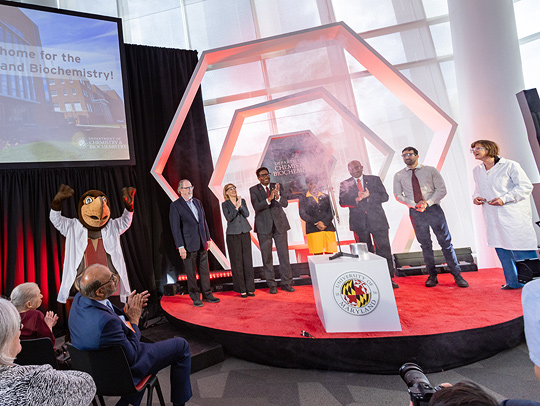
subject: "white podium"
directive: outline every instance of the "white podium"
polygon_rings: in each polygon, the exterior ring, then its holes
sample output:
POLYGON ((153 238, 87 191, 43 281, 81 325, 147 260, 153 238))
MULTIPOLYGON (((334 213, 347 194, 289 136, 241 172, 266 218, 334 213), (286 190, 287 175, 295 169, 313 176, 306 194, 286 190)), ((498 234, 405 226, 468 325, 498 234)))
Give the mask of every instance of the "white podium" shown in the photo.
POLYGON ((310 256, 308 259, 317 312, 326 332, 365 332, 388 331, 402 331, 386 259, 371 253, 366 253, 359 258, 341 257, 330 261, 330 255, 324 255, 310 256))

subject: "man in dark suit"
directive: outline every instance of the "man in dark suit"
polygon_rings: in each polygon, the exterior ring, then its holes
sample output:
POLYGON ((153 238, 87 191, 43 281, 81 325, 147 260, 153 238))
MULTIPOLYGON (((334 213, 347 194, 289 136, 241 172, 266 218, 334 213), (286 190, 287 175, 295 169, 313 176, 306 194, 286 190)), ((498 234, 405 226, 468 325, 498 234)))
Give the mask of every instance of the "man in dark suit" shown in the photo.
POLYGON ((270 183, 270 175, 267 168, 261 167, 255 172, 260 183, 250 188, 250 194, 252 205, 255 211, 255 225, 254 230, 257 234, 261 252, 264 272, 267 283, 270 289, 269 293, 274 294, 278 293, 273 266, 272 247, 272 240, 274 240, 280 264, 281 286, 282 290, 289 292, 294 292, 295 290, 292 286, 292 273, 289 258, 287 232, 290 228, 286 215, 283 208, 288 206, 288 199, 280 191, 280 183, 270 183))
MULTIPOLYGON (((129 363, 135 384, 149 374, 155 373, 171 365, 170 376, 171 400, 174 405, 184 405, 192 396, 190 380, 191 357, 188 343, 182 338, 178 337, 155 343, 140 342, 141 334, 138 325, 142 310, 146 304, 149 295, 147 291, 138 294, 134 291, 129 295, 123 311, 110 303, 108 298, 118 289, 119 277, 102 264, 95 264, 87 267, 77 283, 80 291, 75 296, 69 315, 69 327, 72 344, 80 350, 93 350, 118 345, 122 347, 129 363)), ((144 392, 122 397, 116 405, 139 405, 144 392)))
POLYGON ((169 219, 176 246, 183 261, 188 281, 188 291, 194 306, 199 307, 203 306, 203 301, 217 304, 221 300, 213 296, 210 283, 207 253, 210 243, 210 235, 202 203, 197 199, 193 197, 193 186, 189 180, 183 178, 178 185, 178 191, 181 196, 171 204, 169 219), (199 274, 202 294, 202 302, 200 296, 200 292, 197 283, 196 270, 199 274))
MULTIPOLYGON (((340 183, 340 192, 339 196, 340 206, 349 208, 349 218, 350 230, 354 232, 356 241, 366 243, 369 251, 386 258, 391 278, 394 278, 394 269, 388 232, 389 226, 385 213, 382 207, 382 203, 388 201, 389 197, 381 180, 378 176, 363 174, 363 167, 359 161, 355 160, 348 163, 348 170, 352 177, 340 183)), ((399 287, 392 279, 392 285, 394 289, 399 287)))

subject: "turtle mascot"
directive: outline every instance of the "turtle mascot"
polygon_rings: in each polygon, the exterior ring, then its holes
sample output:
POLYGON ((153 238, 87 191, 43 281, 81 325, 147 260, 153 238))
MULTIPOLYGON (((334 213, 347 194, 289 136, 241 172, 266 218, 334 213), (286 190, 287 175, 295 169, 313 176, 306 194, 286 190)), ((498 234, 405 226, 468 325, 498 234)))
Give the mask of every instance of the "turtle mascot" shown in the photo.
POLYGON ((110 211, 109 200, 103 192, 96 190, 89 190, 81 195, 78 206, 78 218, 68 218, 61 215, 62 202, 72 197, 74 193, 73 189, 67 185, 62 184, 51 203, 50 220, 56 229, 66 238, 62 279, 57 301, 65 304, 75 280, 79 277, 87 266, 98 263, 108 266, 111 271, 120 277, 120 300, 125 303, 130 290, 126 267, 120 244, 120 237, 130 226, 133 218, 135 187, 123 188, 122 192, 125 208, 120 218, 110 219, 110 211))

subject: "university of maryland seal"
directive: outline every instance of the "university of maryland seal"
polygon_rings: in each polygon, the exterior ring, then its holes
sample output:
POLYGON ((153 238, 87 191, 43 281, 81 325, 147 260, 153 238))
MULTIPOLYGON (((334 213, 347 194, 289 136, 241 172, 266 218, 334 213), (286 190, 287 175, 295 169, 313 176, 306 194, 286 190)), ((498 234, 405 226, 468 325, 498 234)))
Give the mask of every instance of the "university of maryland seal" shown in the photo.
POLYGON ((333 285, 333 295, 336 302, 342 310, 352 315, 361 316, 371 313, 377 306, 380 299, 379 289, 375 282, 370 277, 363 273, 355 271, 351 271, 342 274, 337 277, 333 285))

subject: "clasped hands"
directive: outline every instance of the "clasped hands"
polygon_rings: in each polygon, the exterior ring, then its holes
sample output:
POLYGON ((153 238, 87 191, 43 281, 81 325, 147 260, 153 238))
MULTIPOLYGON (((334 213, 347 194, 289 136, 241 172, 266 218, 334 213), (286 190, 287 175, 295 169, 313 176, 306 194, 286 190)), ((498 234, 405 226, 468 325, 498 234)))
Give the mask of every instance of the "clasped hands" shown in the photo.
POLYGON ((422 200, 417 203, 416 202, 415 210, 419 212, 424 212, 428 206, 428 203, 424 200, 422 200))
POLYGON ((318 221, 315 225, 320 231, 324 231, 327 227, 322 221, 318 221))
POLYGON ((277 183, 276 182, 275 187, 270 193, 270 195, 268 198, 269 202, 270 201, 274 199, 279 200, 280 196, 279 197, 280 185, 281 184, 277 183))
POLYGON ((499 198, 495 198, 488 201, 484 198, 482 197, 475 197, 473 200, 473 204, 477 205, 481 205, 485 203, 495 206, 503 206, 504 204, 504 202, 499 198))
POLYGON ((358 193, 358 197, 355 199, 357 203, 358 202, 364 199, 369 197, 370 195, 369 189, 366 188, 364 191, 358 193))
POLYGON ((147 306, 148 298, 150 295, 147 290, 140 293, 136 293, 134 289, 128 297, 125 305, 123 310, 125 314, 131 323, 137 325, 141 316, 143 308, 147 306))

